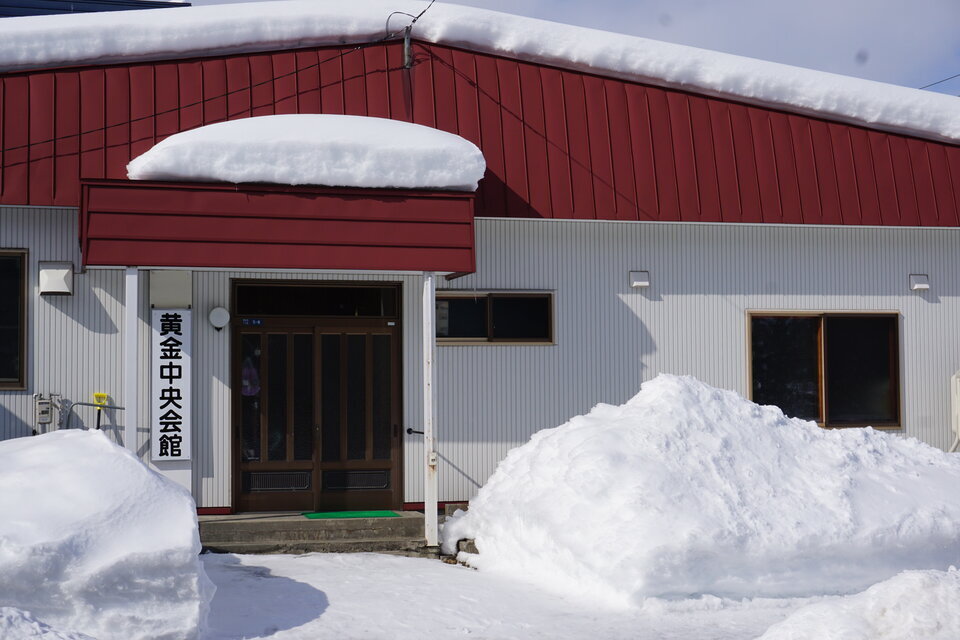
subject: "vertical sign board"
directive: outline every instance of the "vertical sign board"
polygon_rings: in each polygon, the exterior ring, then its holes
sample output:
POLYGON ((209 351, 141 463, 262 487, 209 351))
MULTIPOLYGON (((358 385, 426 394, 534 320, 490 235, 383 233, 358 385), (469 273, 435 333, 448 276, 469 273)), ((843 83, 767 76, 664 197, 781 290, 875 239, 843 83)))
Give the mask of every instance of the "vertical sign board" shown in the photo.
POLYGON ((151 386, 151 455, 153 462, 191 459, 191 312, 187 309, 152 309, 151 386))

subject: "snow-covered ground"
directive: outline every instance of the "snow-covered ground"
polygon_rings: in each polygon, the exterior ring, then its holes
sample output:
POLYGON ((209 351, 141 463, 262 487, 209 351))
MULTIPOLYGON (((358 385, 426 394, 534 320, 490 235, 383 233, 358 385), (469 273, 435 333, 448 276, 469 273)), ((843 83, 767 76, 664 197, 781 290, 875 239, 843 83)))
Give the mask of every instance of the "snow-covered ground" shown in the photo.
POLYGON ((529 442, 511 451, 471 502, 469 512, 444 526, 445 546, 461 538, 474 538, 481 555, 465 559, 479 569, 534 583, 543 588, 629 608, 649 596, 679 598, 704 594, 737 598, 796 597, 855 593, 908 569, 946 569, 960 560, 960 458, 912 439, 870 429, 824 430, 812 422, 786 417, 777 407, 757 405, 734 392, 717 389, 688 376, 661 375, 645 384, 636 396, 621 406, 601 405, 561 426, 536 432, 529 442))
POLYGON ((211 640, 246 637, 366 639, 475 638, 750 640, 960 640, 960 574, 951 568, 960 557, 960 458, 913 440, 866 429, 828 431, 687 377, 661 375, 621 407, 602 405, 556 429, 544 430, 510 453, 471 504, 471 510, 444 526, 445 543, 474 536, 481 554, 460 554, 480 571, 430 561, 377 555, 203 556, 207 571, 219 588, 213 603, 208 636, 211 640))
POLYGON ((660 639, 665 640, 751 640, 811 600, 760 600, 740 602, 709 597, 679 601, 649 600, 644 607, 631 611, 614 611, 597 607, 577 598, 553 595, 524 583, 433 560, 405 558, 374 554, 329 554, 249 556, 209 554, 202 556, 208 574, 218 587, 211 610, 206 640, 247 638, 359 640, 409 640, 467 638, 526 640, 660 639))
POLYGON ((891 579, 871 587, 863 593, 804 606, 784 621, 771 627, 759 640, 957 640, 960 636, 960 573, 952 568, 948 571, 906 571, 891 579))
POLYGON ((4 640, 28 638, 84 638, 83 634, 102 640, 195 639, 204 621, 213 591, 197 557, 200 550, 194 501, 186 490, 143 465, 132 453, 111 442, 101 431, 66 430, 0 442, 0 637, 4 640))
POLYGON ((183 489, 150 470, 98 432, 66 431, 0 442, 0 640, 162 640, 268 638, 399 640, 424 638, 722 640, 960 640, 960 575, 951 565, 960 564, 960 457, 905 439, 867 429, 828 431, 689 378, 661 375, 621 407, 603 405, 559 428, 544 430, 510 454, 473 502, 469 513, 450 522, 444 532, 449 542, 464 534, 475 536, 481 556, 462 556, 481 570, 426 560, 371 554, 313 554, 290 556, 197 555, 199 549, 193 500, 183 489), (211 603, 208 576, 218 588, 211 603), (208 626, 201 631, 209 601, 208 626))
POLYGON ((632 611, 601 608, 574 596, 555 595, 522 582, 437 561, 372 554, 310 554, 298 556, 203 555, 206 571, 217 586, 205 640, 260 638, 319 640, 405 640, 471 638, 490 640, 755 640, 908 640, 957 640, 960 636, 960 576, 957 572, 909 571, 857 595, 785 599, 723 599, 710 596, 678 600, 648 599, 632 611))

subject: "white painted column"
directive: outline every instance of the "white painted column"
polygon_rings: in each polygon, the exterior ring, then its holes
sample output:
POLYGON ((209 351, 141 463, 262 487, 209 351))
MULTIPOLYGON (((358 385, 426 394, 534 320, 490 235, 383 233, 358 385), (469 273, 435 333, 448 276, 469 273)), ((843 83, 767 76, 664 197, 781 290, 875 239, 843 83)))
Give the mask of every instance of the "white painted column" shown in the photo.
POLYGON ((138 363, 139 343, 138 339, 140 296, 139 287, 139 271, 137 267, 128 267, 125 272, 124 323, 123 350, 123 380, 124 430, 123 445, 136 454, 137 446, 137 426, 139 422, 138 363))
POLYGON ((436 401, 435 393, 436 381, 434 364, 435 354, 435 274, 431 272, 424 272, 423 277, 422 311, 423 319, 422 351, 423 355, 423 414, 425 480, 424 493, 425 523, 426 546, 437 546, 439 537, 438 520, 438 491, 437 458, 435 439, 436 401))

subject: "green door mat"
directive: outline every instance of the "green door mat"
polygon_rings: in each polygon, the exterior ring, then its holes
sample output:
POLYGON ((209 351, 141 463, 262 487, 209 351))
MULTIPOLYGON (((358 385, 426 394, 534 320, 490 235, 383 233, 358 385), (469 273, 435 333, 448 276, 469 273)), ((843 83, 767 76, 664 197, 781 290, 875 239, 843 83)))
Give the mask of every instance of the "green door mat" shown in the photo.
POLYGON ((335 519, 358 518, 384 518, 401 517, 396 512, 387 510, 371 510, 367 511, 348 511, 326 512, 303 512, 302 515, 309 519, 335 519))

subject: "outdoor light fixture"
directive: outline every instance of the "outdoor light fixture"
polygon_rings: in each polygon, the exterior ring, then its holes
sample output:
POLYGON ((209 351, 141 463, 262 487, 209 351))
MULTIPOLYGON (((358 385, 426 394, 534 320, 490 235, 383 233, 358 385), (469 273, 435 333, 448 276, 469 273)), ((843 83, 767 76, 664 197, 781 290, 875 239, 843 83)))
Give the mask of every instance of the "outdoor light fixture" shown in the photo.
POLYGON ((929 277, 925 274, 910 274, 909 279, 911 291, 924 291, 930 289, 929 277))
POLYGON ((217 331, 221 331, 230 321, 230 314, 227 309, 220 307, 215 307, 210 312, 208 317, 211 324, 217 331))
POLYGON ((630 271, 629 276, 630 286, 633 288, 646 288, 650 286, 650 278, 649 271, 630 271))

